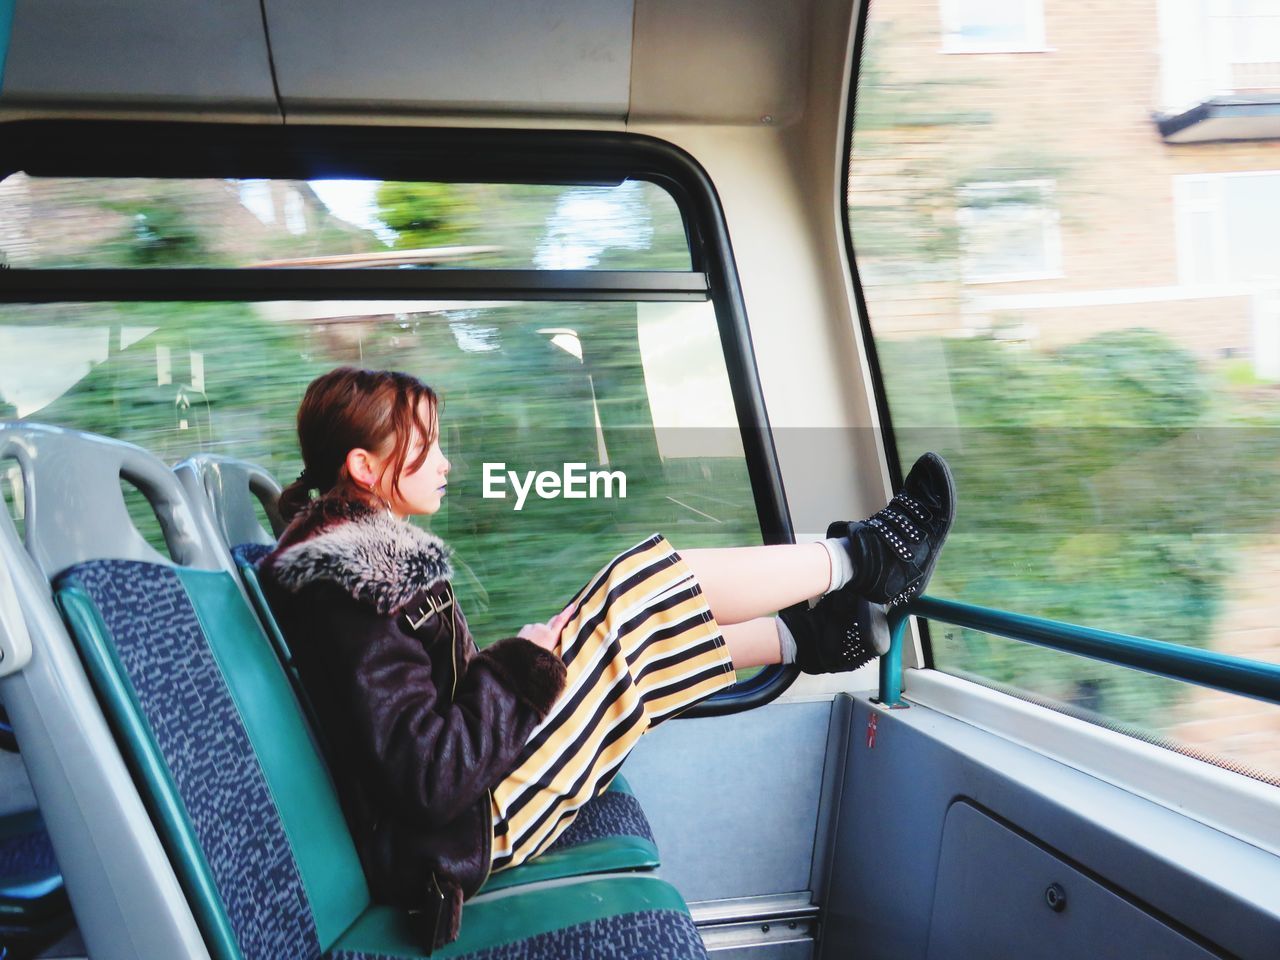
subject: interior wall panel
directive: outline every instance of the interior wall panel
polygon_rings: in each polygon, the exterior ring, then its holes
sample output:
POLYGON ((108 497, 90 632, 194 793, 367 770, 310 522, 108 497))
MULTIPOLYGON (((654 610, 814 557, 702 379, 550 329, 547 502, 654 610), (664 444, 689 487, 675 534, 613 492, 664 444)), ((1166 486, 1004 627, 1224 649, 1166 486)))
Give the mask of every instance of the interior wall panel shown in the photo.
POLYGON ((628 759, 622 771, 639 798, 654 831, 662 859, 662 874, 690 902, 808 891, 812 874, 814 837, 818 827, 832 703, 828 701, 799 703, 778 703, 730 716, 671 721, 646 735, 628 759))
POLYGON ((636 0, 634 57, 631 98, 631 119, 649 122, 683 121, 784 126, 800 118, 805 107, 810 37, 808 33, 811 2, 764 0, 636 0))
MULTIPOLYGON (((1044 889, 1055 880, 1067 888, 1067 911, 1089 908, 1098 931, 1127 947, 1105 956, 1160 958, 1164 931, 1142 931, 1101 902, 1101 894, 1071 878, 1081 875, 1169 926, 1198 937, 1211 953, 1249 960, 1274 960, 1280 941, 1280 861, 1274 855, 986 731, 918 705, 905 710, 887 710, 855 698, 828 894, 825 900, 820 958, 831 960, 855 955, 861 960, 933 960, 934 956, 957 956, 943 950, 965 908, 956 916, 949 898, 969 896, 988 910, 1001 910, 1001 896, 1036 918, 1045 910, 1044 889), (948 813, 963 800, 1032 843, 1020 849, 1037 871, 1048 863, 1044 850, 1072 870, 1047 869, 1031 883, 1032 871, 990 845, 982 860, 944 850, 948 813), (931 918, 939 924, 933 950, 930 945, 931 918), (991 880, 994 860, 1007 875, 991 880), (1016 891, 1011 885, 1019 875, 1026 881, 1016 891), (1141 934, 1143 947, 1134 947, 1132 937, 1141 934), (942 872, 962 866, 959 876, 942 872), (965 892, 971 882, 982 889, 965 892)), ((1052 948, 1054 937, 1007 926, 1008 916, 991 928, 1015 944, 1042 941, 1052 948)), ((992 956, 1023 956, 994 942, 992 956)), ((1067 956, 1053 952, 1025 956, 1067 956)))
POLYGON ((386 108, 437 113, 522 114, 552 113, 620 118, 626 115, 629 93, 632 32, 632 0, 545 0, 516 4, 487 0, 382 0, 357 6, 343 0, 267 0, 266 9, 281 98, 285 111, 336 110, 361 104, 386 108))
POLYGON ((131 0, 127 3, 106 3, 101 0, 16 0, 0 98, 0 108, 54 106, 66 109, 97 106, 156 109, 197 108, 218 114, 251 114, 278 116, 259 0, 131 0))

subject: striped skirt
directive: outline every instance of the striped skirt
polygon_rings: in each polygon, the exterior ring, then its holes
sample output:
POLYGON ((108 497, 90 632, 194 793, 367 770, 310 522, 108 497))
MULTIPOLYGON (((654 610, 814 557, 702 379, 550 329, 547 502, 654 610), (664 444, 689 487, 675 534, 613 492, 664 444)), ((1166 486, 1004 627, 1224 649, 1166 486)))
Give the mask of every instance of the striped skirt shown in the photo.
POLYGON ((550 846, 571 823, 580 807, 608 786, 632 748, 646 731, 704 698, 735 683, 735 674, 729 652, 693 573, 666 540, 657 534, 614 558, 575 596, 568 608, 572 611, 558 650, 567 668, 567 687, 547 717, 531 735, 513 770, 493 789, 493 870, 521 864, 550 846))

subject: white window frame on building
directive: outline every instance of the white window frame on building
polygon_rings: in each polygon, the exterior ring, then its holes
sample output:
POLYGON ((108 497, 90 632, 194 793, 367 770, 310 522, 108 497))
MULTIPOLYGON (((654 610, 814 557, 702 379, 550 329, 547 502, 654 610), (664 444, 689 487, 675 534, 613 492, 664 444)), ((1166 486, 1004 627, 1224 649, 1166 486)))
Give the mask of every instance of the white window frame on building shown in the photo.
POLYGON ((1280 5, 1273 0, 1212 0, 1209 7, 1206 35, 1209 49, 1209 64, 1216 93, 1239 93, 1280 90, 1280 5))
POLYGON ((960 230, 960 262, 962 281, 967 284, 1012 282, 1061 278, 1063 274, 1060 218, 1056 201, 1056 181, 1049 179, 1029 179, 1013 181, 978 181, 963 185, 957 195, 957 220, 960 230), (1044 255, 1028 262, 1024 269, 994 270, 975 262, 973 252, 975 231, 998 229, 1001 223, 1019 226, 1037 222, 1040 226, 1043 242, 1041 249, 1044 255), (981 195, 998 200, 1002 194, 1011 198, 1009 202, 975 205, 969 202, 981 195), (1019 202, 1012 198, 1027 194, 1039 194, 1036 202, 1019 202))
POLYGON ((1280 5, 1273 0, 1214 0, 1192 5, 1183 0, 1159 0, 1159 26, 1162 68, 1161 108, 1174 113, 1215 97, 1268 93, 1280 90, 1280 5))
MULTIPOLYGON (((1280 169, 1272 170, 1176 175, 1172 178, 1175 208, 1179 283, 1185 286, 1264 284, 1272 287, 1280 281, 1280 262, 1277 266, 1277 276, 1273 279, 1244 277, 1235 270, 1230 254, 1231 243, 1224 188, 1229 181, 1244 178, 1280 178, 1280 169), (1209 240, 1208 258, 1197 253, 1197 238, 1207 233, 1209 240)), ((1280 260, 1280 240, 1277 240, 1277 259, 1280 260)))
POLYGON ((998 41, 976 38, 966 38, 964 30, 975 23, 968 11, 971 0, 939 0, 942 26, 942 52, 959 54, 1029 52, 1047 52, 1043 0, 1008 0, 1007 5, 1010 11, 1016 11, 1022 14, 1019 24, 1026 26, 1024 35, 1014 40, 998 41))

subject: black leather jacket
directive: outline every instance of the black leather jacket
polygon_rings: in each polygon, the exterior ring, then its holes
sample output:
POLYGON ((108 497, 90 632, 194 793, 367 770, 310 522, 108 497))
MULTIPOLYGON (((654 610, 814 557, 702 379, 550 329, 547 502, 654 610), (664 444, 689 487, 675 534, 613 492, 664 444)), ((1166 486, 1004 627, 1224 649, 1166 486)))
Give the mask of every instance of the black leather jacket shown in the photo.
POLYGON ((508 773, 531 732, 550 709, 565 685, 565 667, 557 656, 522 638, 506 638, 478 652, 451 586, 448 550, 440 539, 363 502, 330 495, 313 502, 285 531, 276 550, 260 566, 264 591, 290 647, 328 749, 331 768, 375 900, 407 908, 428 951, 458 936, 463 899, 476 893, 489 874, 492 839, 490 789, 508 773))

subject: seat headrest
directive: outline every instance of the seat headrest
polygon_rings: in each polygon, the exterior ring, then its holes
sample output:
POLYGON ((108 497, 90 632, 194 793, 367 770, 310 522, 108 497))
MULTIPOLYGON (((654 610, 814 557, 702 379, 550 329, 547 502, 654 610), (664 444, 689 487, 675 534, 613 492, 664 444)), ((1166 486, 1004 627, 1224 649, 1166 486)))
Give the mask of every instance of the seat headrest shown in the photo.
POLYGON ((174 469, 188 495, 202 498, 212 512, 214 522, 226 545, 233 548, 243 544, 273 544, 285 525, 277 509, 277 502, 282 488, 278 481, 263 467, 243 460, 214 454, 197 454, 179 463, 174 469), (272 529, 263 526, 255 509, 255 501, 260 504, 272 529))
MULTIPOLYGON (((228 569, 207 521, 192 506, 175 475, 154 455, 135 445, 76 430, 23 422, 0 422, 0 461, 15 460, 21 472, 23 491, 24 542, 28 553, 49 581, 74 564, 93 559, 138 560, 215 570, 228 569), (122 480, 138 488, 153 507, 173 561, 149 546, 130 518, 121 487, 122 480)), ((6 511, 0 522, 13 525, 6 511)))

